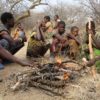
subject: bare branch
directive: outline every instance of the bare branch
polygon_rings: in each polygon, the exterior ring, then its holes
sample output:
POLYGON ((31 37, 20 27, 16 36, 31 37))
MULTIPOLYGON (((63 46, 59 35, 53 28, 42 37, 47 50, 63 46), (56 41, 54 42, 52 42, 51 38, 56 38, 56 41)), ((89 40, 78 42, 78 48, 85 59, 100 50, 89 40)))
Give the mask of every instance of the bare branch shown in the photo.
POLYGON ((11 6, 10 11, 12 11, 12 10, 16 5, 22 1, 23 0, 19 0, 17 1, 11 6))
POLYGON ((34 9, 36 6, 41 5, 48 5, 48 3, 37 3, 39 4, 34 4, 28 9, 34 9))
POLYGON ((21 20, 30 16, 30 10, 35 8, 36 6, 41 5, 49 5, 46 3, 41 3, 42 0, 38 0, 34 2, 33 3, 30 7, 29 7, 27 11, 23 13, 24 14, 16 19, 16 23, 21 20))
POLYGON ((27 11, 23 13, 23 15, 18 17, 15 22, 16 23, 17 23, 21 20, 25 18, 30 16, 30 10, 27 10, 27 11))

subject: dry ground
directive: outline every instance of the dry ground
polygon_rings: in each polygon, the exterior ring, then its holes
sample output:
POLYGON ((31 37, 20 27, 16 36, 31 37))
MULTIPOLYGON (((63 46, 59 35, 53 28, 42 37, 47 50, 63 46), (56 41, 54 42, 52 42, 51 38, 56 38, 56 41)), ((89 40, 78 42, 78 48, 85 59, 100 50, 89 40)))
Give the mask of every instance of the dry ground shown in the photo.
MULTIPOLYGON (((27 67, 21 67, 20 65, 16 64, 12 64, 14 63, 7 65, 6 65, 5 69, 0 71, 0 77, 3 78, 3 82, 0 83, 0 100, 100 100, 100 75, 98 74, 97 73, 97 78, 95 81, 92 76, 92 75, 89 74, 82 77, 76 80, 75 82, 67 84, 66 88, 64 90, 64 96, 55 96, 45 91, 39 89, 33 88, 28 89, 30 90, 24 91, 20 91, 13 93, 15 92, 8 91, 4 91, 6 90, 5 83, 5 78, 9 76, 12 73, 20 71, 27 69, 27 67)), ((26 59, 25 55, 26 49, 26 47, 22 48, 16 55, 18 57, 23 58, 21 59, 26 59)))

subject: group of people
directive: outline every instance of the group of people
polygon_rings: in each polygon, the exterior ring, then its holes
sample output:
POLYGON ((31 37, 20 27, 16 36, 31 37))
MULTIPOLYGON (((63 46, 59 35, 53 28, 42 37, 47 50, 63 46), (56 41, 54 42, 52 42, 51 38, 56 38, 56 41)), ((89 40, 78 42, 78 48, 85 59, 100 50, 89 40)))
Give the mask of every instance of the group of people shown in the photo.
POLYGON ((27 52, 27 56, 34 57, 39 57, 44 56, 44 55, 49 48, 50 52, 50 56, 53 56, 54 57, 60 54, 68 56, 73 59, 77 59, 76 58, 78 55, 80 50, 79 50, 81 42, 80 44, 79 29, 77 26, 73 26, 71 29, 70 33, 69 34, 66 30, 66 26, 65 22, 60 19, 58 15, 55 15, 54 18, 55 22, 54 23, 51 21, 49 16, 45 16, 43 20, 42 21, 37 23, 36 27, 37 28, 32 31, 30 39, 28 43, 27 52))
MULTIPOLYGON (((81 38, 80 40, 79 28, 76 26, 71 27, 69 34, 66 30, 66 25, 64 21, 60 19, 58 15, 55 15, 54 18, 54 24, 51 20, 49 16, 45 16, 43 20, 37 22, 36 27, 32 32, 29 39, 28 44, 26 55, 29 57, 33 57, 35 58, 39 57, 44 56, 48 49, 50 50, 50 56, 52 56, 54 57, 60 54, 63 55, 67 56, 72 59, 77 59, 80 53, 80 48, 82 45, 81 38)), ((20 49, 24 46, 24 42, 28 41, 27 40, 24 30, 21 24, 22 23, 18 23, 16 31, 13 35, 13 38, 11 35, 11 30, 14 26, 14 19, 13 14, 9 13, 10 12, 6 12, 1 15, 1 21, 2 23, 0 27, 0 68, 3 68, 3 62, 7 61, 11 61, 15 63, 17 63, 23 66, 32 66, 31 63, 22 60, 14 56, 13 55, 20 49)), ((88 29, 88 27, 86 27, 86 29, 87 33, 92 34, 93 39, 95 46, 95 47, 100 49, 100 45, 99 44, 97 40, 96 42, 95 35, 95 26, 93 22, 93 27, 92 29, 88 29)), ((87 24, 86 26, 88 26, 88 22, 87 24)))

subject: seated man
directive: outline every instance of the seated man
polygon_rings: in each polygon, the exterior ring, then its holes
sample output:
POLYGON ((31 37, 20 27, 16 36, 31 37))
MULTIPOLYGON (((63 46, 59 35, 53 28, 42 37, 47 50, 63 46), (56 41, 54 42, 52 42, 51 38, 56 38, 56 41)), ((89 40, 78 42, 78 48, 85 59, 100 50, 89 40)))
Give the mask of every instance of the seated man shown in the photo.
POLYGON ((1 19, 2 25, 0 27, 0 44, 11 53, 14 54, 21 48, 24 46, 24 42, 23 42, 19 39, 14 40, 11 36, 11 28, 15 27, 14 26, 14 19, 12 14, 10 13, 6 13, 8 12, 4 13, 1 15, 1 19))
POLYGON ((27 65, 25 66, 29 65, 30 65, 30 64, 19 59, 13 56, 12 54, 15 54, 18 50, 24 46, 24 42, 23 44, 22 41, 18 40, 14 40, 11 36, 11 28, 15 27, 14 26, 14 18, 12 14, 7 12, 6 12, 1 15, 1 19, 2 25, 0 27, 0 59, 2 60, 6 60, 4 59, 9 60, 11 60, 9 61, 15 62, 21 65, 27 65))
POLYGON ((36 32, 32 32, 28 45, 27 50, 27 56, 32 57, 39 57, 44 56, 44 55, 48 49, 50 45, 48 44, 46 44, 45 39, 45 30, 46 32, 45 27, 45 23, 44 22, 40 23, 38 21, 37 27, 37 31, 36 32))
POLYGON ((79 28, 75 26, 74 25, 71 29, 70 35, 69 33, 68 36, 69 45, 68 43, 69 47, 69 55, 72 59, 76 59, 77 58, 79 53, 80 53, 80 48, 79 50, 80 44, 81 40, 80 42, 79 32, 79 28))
POLYGON ((67 37, 65 36, 67 36, 65 32, 65 22, 64 21, 60 21, 58 24, 57 30, 55 30, 53 37, 53 38, 50 50, 52 55, 55 56, 57 56, 55 55, 63 52, 63 51, 67 51, 65 50, 68 44, 67 37))

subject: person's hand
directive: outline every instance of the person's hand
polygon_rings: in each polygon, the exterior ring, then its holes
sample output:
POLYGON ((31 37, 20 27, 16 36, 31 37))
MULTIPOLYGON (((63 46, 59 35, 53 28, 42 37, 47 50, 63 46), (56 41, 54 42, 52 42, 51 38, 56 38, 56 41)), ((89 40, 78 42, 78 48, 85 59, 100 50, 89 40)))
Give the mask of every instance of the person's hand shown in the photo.
POLYGON ((73 35, 69 33, 67 33, 67 37, 71 38, 72 39, 76 38, 73 36, 75 35, 73 35))
POLYGON ((93 36, 93 31, 90 29, 88 29, 88 34, 92 34, 93 36))
POLYGON ((20 60, 19 64, 22 66, 34 67, 33 66, 33 64, 31 63, 26 61, 20 60))

